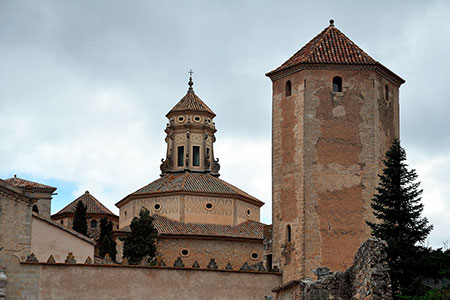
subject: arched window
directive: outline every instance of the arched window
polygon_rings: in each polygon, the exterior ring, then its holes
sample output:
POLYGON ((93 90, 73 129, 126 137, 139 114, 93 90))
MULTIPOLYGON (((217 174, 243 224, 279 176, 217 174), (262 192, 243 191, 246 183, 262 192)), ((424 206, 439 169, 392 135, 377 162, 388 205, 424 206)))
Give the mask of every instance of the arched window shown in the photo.
POLYGON ((61 220, 60 223, 62 225, 64 225, 64 220, 61 220))
POLYGON ((97 221, 96 220, 92 220, 91 223, 91 229, 93 229, 97 228, 97 221))
POLYGON ((385 86, 385 100, 388 101, 389 101, 389 88, 387 84, 385 86))
POLYGON ((38 209, 37 205, 33 205, 32 210, 34 212, 39 213, 39 209, 38 209))
POLYGON ((291 242, 292 238, 292 232, 291 225, 288 224, 286 228, 286 236, 287 242, 291 242))
POLYGON ((292 87, 291 82, 289 79, 286 83, 285 92, 286 97, 291 96, 292 92, 292 87))
POLYGON ((342 78, 338 76, 337 76, 335 77, 334 77, 332 82, 333 92, 342 92, 342 78))

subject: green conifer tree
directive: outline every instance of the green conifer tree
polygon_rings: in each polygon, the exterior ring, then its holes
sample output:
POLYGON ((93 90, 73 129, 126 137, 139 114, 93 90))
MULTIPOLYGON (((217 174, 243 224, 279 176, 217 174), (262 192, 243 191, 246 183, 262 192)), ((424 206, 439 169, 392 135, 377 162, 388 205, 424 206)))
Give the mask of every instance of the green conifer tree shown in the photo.
POLYGON ((123 250, 123 256, 127 258, 130 264, 139 264, 143 257, 148 256, 150 260, 155 257, 156 251, 156 246, 155 244, 157 236, 157 231, 153 224, 153 219, 147 209, 142 208, 139 213, 139 217, 134 217, 130 226, 131 232, 126 234, 126 236, 122 239, 124 243, 123 250))
POLYGON ((113 230, 113 225, 111 221, 110 220, 108 221, 106 217, 105 217, 100 220, 100 225, 99 248, 99 253, 100 257, 104 258, 106 254, 109 254, 113 261, 115 261, 117 252, 116 247, 116 242, 112 239, 111 234, 113 230))
POLYGON ((400 146, 400 141, 395 139, 386 154, 386 158, 383 162, 385 166, 383 173, 379 176, 380 182, 371 204, 374 214, 379 222, 367 222, 371 229, 373 236, 386 241, 388 245, 387 249, 393 293, 397 294, 404 290, 420 276, 420 266, 413 262, 419 261, 420 256, 424 249, 419 244, 423 243, 432 229, 425 217, 421 217, 424 205, 420 203, 422 191, 419 187, 420 182, 416 182, 417 175, 414 169, 410 170, 407 169, 405 150, 400 146))
POLYGON ((88 229, 86 213, 87 209, 86 205, 81 201, 79 201, 76 206, 75 211, 74 217, 73 224, 72 228, 76 231, 83 235, 87 236, 87 229, 88 229))

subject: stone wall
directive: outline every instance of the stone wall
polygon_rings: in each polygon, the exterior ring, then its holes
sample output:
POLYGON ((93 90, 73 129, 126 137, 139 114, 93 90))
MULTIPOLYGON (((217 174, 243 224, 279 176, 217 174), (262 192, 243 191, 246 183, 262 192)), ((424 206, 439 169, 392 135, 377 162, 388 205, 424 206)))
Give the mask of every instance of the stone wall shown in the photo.
POLYGON ((275 296, 271 291, 272 287, 281 283, 281 275, 276 273, 194 269, 111 265, 76 265, 33 263, 24 263, 20 265, 26 273, 33 271, 39 274, 39 282, 34 289, 37 293, 25 299, 43 299, 50 300, 63 299, 67 300, 90 299, 102 300, 119 299, 166 299, 189 300, 250 299, 260 300, 267 296, 275 296))
POLYGON ((219 269, 224 269, 229 262, 234 270, 239 270, 246 262, 250 265, 263 261, 263 241, 225 240, 170 238, 158 238, 157 250, 160 254, 157 260, 163 260, 167 266, 171 266, 178 257, 182 257, 184 263, 186 267, 191 267, 196 262, 203 268, 205 268, 213 257, 219 269), (183 255, 182 250, 187 250, 189 255, 183 255), (252 253, 259 255, 255 258, 252 258, 252 253))
POLYGON ((392 300, 392 295, 391 284, 389 274, 389 268, 387 262, 386 247, 385 243, 376 239, 368 239, 358 250, 354 258, 353 265, 344 272, 336 272, 326 275, 322 279, 315 281, 309 280, 293 281, 274 290, 277 294, 276 300, 326 300, 330 299, 341 300, 359 299, 364 300, 392 300))
POLYGON ((29 296, 37 293, 37 288, 39 285, 39 278, 36 269, 26 270, 20 267, 19 262, 25 259, 30 252, 31 244, 31 219, 33 202, 30 198, 26 197, 21 190, 11 186, 0 179, 0 248, 4 248, 0 252, 0 266, 4 267, 8 280, 6 288, 6 299, 36 299, 29 296))

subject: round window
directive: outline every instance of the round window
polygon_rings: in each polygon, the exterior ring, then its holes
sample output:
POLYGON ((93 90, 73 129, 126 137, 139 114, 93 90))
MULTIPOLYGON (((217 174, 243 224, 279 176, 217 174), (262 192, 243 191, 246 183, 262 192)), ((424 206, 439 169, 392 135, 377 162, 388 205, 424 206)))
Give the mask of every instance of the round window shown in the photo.
POLYGON ((155 203, 154 206, 154 210, 158 211, 159 210, 161 209, 161 205, 159 203, 155 203))
POLYGON ((200 122, 201 118, 199 116, 195 116, 194 119, 194 121, 199 122, 200 122))
POLYGON ((254 252, 250 254, 250 256, 252 260, 257 260, 259 257, 258 253, 254 252))
POLYGON ((249 208, 247 211, 247 216, 250 216, 251 212, 251 210, 249 208))
POLYGON ((205 208, 208 210, 212 210, 213 208, 213 203, 209 202, 208 201, 205 205, 205 208))
POLYGON ((184 118, 185 117, 182 116, 178 117, 178 121, 181 122, 185 121, 184 120, 184 118))
POLYGON ((188 254, 190 254, 188 249, 182 249, 180 252, 181 256, 185 257, 190 255, 188 254))

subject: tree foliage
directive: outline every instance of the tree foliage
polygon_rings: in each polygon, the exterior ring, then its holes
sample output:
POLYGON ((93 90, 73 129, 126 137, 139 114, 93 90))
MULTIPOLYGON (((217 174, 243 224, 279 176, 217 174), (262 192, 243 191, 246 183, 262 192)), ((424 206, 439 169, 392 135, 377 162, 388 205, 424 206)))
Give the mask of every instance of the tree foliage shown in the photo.
POLYGON ((72 228, 76 231, 83 235, 87 236, 87 229, 88 229, 86 213, 87 209, 86 205, 81 201, 78 201, 78 202, 75 208, 75 212, 74 217, 73 224, 72 228))
POLYGON ((116 259, 117 252, 116 247, 117 243, 112 239, 111 235, 113 230, 113 226, 112 222, 105 217, 100 220, 100 225, 99 248, 99 253, 100 257, 104 258, 106 254, 109 254, 113 261, 117 260, 116 259))
POLYGON ((127 233, 125 237, 121 239, 124 241, 123 252, 123 256, 127 258, 130 264, 139 264, 143 257, 147 257, 150 259, 154 258, 156 253, 156 246, 155 244, 157 236, 157 231, 153 224, 153 219, 147 209, 142 208, 139 213, 139 217, 134 217, 130 226, 131 232, 127 233))
POLYGON ((415 281, 421 276, 422 268, 420 263, 426 256, 428 249, 420 245, 425 241, 432 228, 425 217, 421 217, 423 209, 420 196, 423 192, 419 188, 420 182, 416 181, 417 175, 414 169, 408 171, 405 150, 400 146, 400 141, 395 139, 386 154, 383 172, 379 177, 380 182, 371 204, 374 214, 379 222, 367 222, 371 229, 373 236, 385 240, 388 245, 387 251, 393 290, 394 294, 408 290, 415 281))

